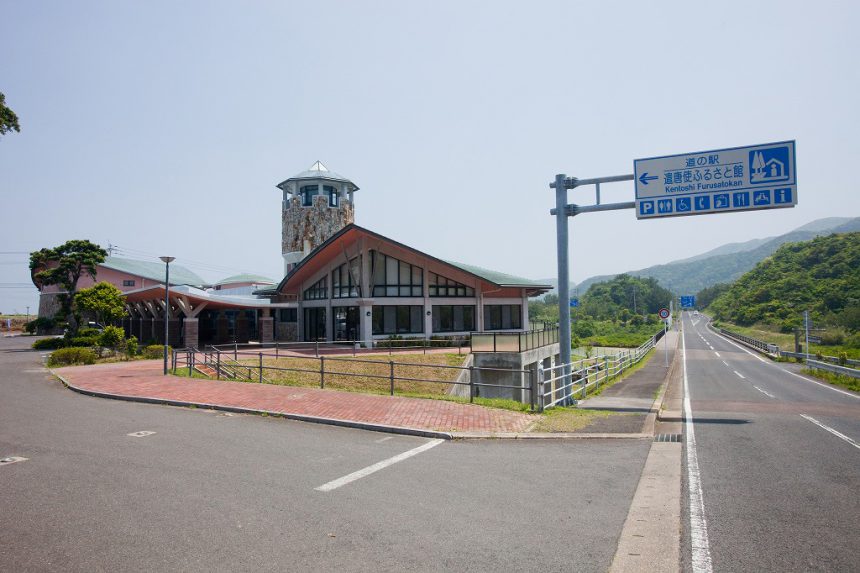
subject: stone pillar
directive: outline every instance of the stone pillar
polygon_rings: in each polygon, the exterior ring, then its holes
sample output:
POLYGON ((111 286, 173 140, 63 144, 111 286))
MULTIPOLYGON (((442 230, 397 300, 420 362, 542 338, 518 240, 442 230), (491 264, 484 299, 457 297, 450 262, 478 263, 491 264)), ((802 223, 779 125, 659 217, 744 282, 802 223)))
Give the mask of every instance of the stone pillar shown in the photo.
POLYGON ((239 309, 235 325, 236 342, 241 343, 245 343, 249 342, 249 325, 244 309, 239 309))
POLYGON ((199 326, 197 318, 184 318, 184 345, 186 348, 197 347, 199 346, 199 326))
POLYGON ((359 308, 359 337, 363 342, 361 343, 367 347, 371 347, 372 335, 372 304, 369 302, 361 302, 359 308))
POLYGON ((263 315, 258 320, 259 334, 261 343, 270 343, 274 341, 274 319, 271 315, 271 309, 265 309, 261 311, 263 315))
POLYGON ((224 344, 229 342, 229 323, 224 311, 219 311, 216 321, 216 331, 215 344, 224 344))

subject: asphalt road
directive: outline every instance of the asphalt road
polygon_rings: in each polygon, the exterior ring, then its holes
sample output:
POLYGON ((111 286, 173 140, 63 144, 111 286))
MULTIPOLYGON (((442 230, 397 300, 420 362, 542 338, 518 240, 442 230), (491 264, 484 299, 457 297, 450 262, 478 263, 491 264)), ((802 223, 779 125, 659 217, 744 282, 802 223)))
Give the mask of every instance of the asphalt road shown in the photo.
MULTIPOLYGON (((860 446, 860 396, 788 373, 799 369, 787 364, 776 364, 747 352, 710 331, 702 320, 685 313, 684 321, 688 385, 694 425, 705 526, 713 571, 857 571, 860 567, 860 446), (822 425, 844 435, 848 441, 825 429, 822 425)), ((686 570, 707 570, 691 548, 691 539, 701 540, 687 504, 682 557, 686 570)), ((690 454, 688 450, 685 476, 689 477, 690 454)), ((685 489, 695 481, 687 479, 685 489)))
POLYGON ((649 448, 649 441, 628 440, 443 442, 432 446, 430 440, 275 419, 116 401, 83 396, 66 389, 42 368, 40 354, 26 350, 29 339, 0 338, 0 458, 14 455, 28 460, 0 465, 0 571, 235 571, 239 570, 350 571, 605 571, 610 563, 649 448), (428 449, 328 492, 316 488, 425 444, 428 449), (127 435, 137 431, 156 432, 141 438, 127 435))

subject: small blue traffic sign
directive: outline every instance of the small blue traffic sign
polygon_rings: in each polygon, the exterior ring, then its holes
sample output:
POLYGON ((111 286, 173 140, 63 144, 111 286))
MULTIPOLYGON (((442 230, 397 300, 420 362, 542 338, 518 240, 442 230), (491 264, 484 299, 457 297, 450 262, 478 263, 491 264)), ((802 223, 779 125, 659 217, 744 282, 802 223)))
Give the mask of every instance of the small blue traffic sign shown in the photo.
POLYGON ((691 197, 678 197, 676 200, 676 210, 679 212, 687 212, 691 210, 691 197))
POLYGON ((579 302, 578 298, 571 298, 569 301, 569 306, 572 308, 576 308, 579 306, 579 302))

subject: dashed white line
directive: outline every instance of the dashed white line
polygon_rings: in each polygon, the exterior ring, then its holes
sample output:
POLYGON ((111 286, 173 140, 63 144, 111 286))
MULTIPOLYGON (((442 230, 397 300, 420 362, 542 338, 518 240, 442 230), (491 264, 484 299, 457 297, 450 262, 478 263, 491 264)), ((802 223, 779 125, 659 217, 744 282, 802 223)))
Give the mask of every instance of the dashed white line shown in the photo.
POLYGON ((686 448, 687 454, 688 483, 690 516, 691 562, 692 568, 695 573, 711 573, 712 566, 703 501, 703 496, 697 454, 686 362, 686 350, 684 333, 682 329, 682 345, 684 396, 686 448))
POLYGON ((742 374, 735 370, 734 373, 739 377, 742 379, 746 379, 745 378, 742 374))
POLYGON ((849 437, 826 425, 820 422, 814 418, 810 416, 804 414, 800 414, 800 416, 845 441, 852 445, 856 448, 860 449, 860 445, 855 441, 849 437))
POLYGON ((393 436, 387 436, 389 437, 384 437, 373 441, 376 443, 382 443, 389 440, 393 439, 393 436))
POLYGON ((722 360, 723 364, 727 366, 727 367, 729 366, 728 363, 724 360, 722 360))
POLYGON ((775 396, 767 391, 757 386, 754 386, 755 389, 762 393, 771 398, 775 398, 775 396))
POLYGON ((317 487, 315 490, 323 492, 331 491, 374 473, 394 464, 414 456, 430 449, 444 442, 442 439, 434 439, 422 445, 362 469, 317 487))
POLYGON ((714 354, 719 358, 722 356, 718 353, 720 352, 714 351, 714 354))

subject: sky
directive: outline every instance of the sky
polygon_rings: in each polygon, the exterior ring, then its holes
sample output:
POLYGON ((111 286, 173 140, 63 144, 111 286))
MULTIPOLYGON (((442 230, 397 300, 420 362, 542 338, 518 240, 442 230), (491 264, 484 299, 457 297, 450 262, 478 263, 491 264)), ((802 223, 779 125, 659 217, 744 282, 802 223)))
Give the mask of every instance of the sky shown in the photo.
MULTIPOLYGON (((558 172, 581 178, 632 174, 634 159, 787 140, 797 141, 798 206, 788 209, 637 221, 633 210, 586 214, 571 219, 571 279, 624 272, 695 255, 726 243, 777 235, 824 216, 860 216, 860 194, 850 170, 858 162, 860 55, 860 3, 816 1, 627 2, 383 1, 38 1, 0 0, 0 91, 20 119, 21 131, 0 137, 0 312, 35 312, 39 294, 29 281, 28 252, 79 238, 119 246, 115 254, 150 260, 165 254, 212 281, 243 271, 282 278, 280 192, 274 185, 320 161, 356 182, 356 223, 432 255, 534 279, 557 276, 554 193, 548 186, 558 172)), ((602 202, 632 201, 632 183, 602 186, 602 202)), ((570 203, 593 204, 593 187, 569 191, 570 203)))

